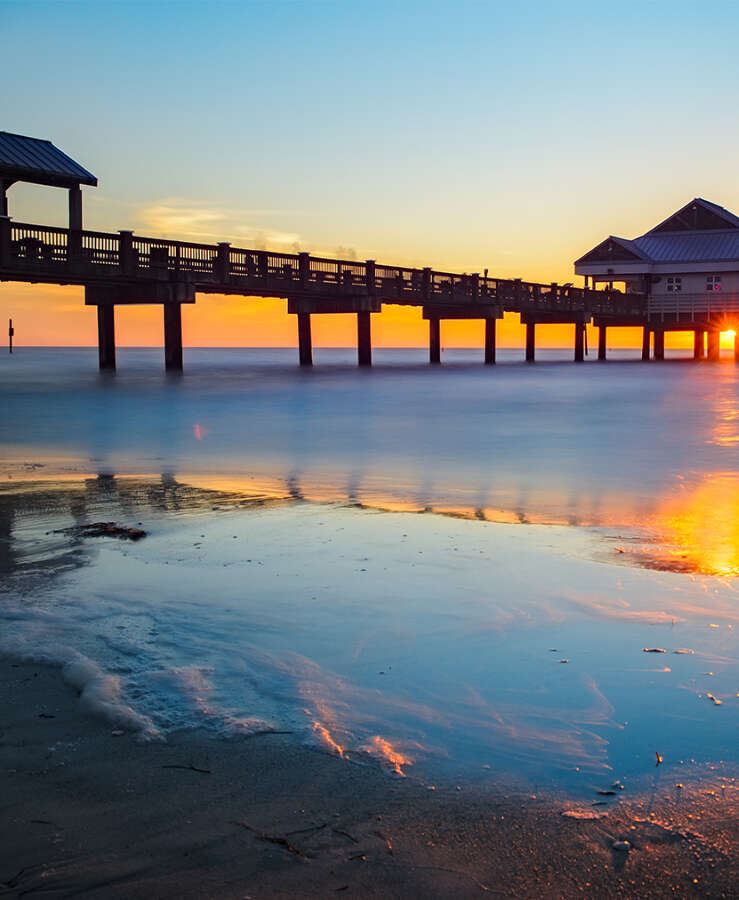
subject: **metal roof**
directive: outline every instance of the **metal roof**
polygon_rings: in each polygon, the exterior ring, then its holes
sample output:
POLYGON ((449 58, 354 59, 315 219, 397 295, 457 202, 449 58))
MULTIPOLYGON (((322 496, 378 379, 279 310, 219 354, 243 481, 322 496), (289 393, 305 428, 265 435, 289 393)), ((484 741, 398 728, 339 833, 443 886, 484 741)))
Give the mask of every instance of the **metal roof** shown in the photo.
POLYGON ((72 187, 82 184, 97 186, 97 178, 60 150, 49 141, 0 131, 0 178, 8 184, 18 181, 61 187, 72 187))
POLYGON ((606 265, 610 262, 627 262, 627 258, 618 259, 618 247, 634 253, 647 263, 689 263, 739 261, 739 218, 724 208, 702 198, 696 198, 642 236, 631 240, 614 236, 610 237, 575 261, 575 265, 606 265), (678 219, 674 230, 663 227, 678 219), (592 253, 596 258, 588 260, 592 253))
POLYGON ((647 234, 630 242, 634 246, 638 248, 653 262, 706 262, 710 261, 739 260, 739 229, 715 231, 701 231, 674 233, 647 234))

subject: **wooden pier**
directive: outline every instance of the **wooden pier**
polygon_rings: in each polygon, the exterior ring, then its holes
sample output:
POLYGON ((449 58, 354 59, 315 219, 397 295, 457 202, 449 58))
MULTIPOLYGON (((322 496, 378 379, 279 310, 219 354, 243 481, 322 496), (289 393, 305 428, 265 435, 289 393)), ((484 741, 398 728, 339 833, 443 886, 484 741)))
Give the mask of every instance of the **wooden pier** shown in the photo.
POLYGON ((598 360, 606 360, 607 327, 634 326, 643 328, 643 359, 648 359, 652 334, 656 361, 664 358, 664 331, 691 329, 695 335, 695 358, 703 357, 703 335, 708 334, 708 359, 718 358, 718 332, 727 326, 720 309, 700 309, 698 315, 651 309, 649 294, 614 290, 607 284, 602 288, 537 283, 470 274, 382 264, 370 259, 362 262, 233 247, 228 243, 202 244, 139 236, 128 230, 111 233, 83 229, 81 185, 95 186, 98 179, 48 141, 0 132, 0 281, 84 286, 85 304, 97 307, 100 369, 115 370, 115 306, 154 304, 162 306, 165 368, 175 373, 183 370, 181 305, 195 302, 197 293, 211 293, 286 299, 288 313, 297 316, 300 366, 313 365, 311 318, 316 315, 356 315, 358 365, 372 365, 372 316, 388 304, 420 307, 429 325, 429 360, 433 365, 441 362, 441 326, 444 319, 477 319, 485 322, 484 364, 496 362, 496 322, 507 312, 518 313, 526 329, 526 361, 535 361, 536 325, 570 323, 573 327, 573 360, 581 363, 585 357, 586 324, 593 322, 599 329, 598 360), (69 228, 15 222, 8 215, 7 189, 21 181, 58 187, 69 191, 69 228))
POLYGON ((358 364, 368 367, 372 363, 371 318, 387 304, 418 306, 429 323, 429 362, 441 362, 441 322, 446 319, 479 319, 485 321, 484 363, 496 363, 496 322, 506 312, 518 312, 527 328, 527 360, 534 361, 535 324, 570 323, 574 325, 574 359, 582 362, 584 325, 595 316, 627 318, 630 324, 640 324, 646 314, 646 298, 642 295, 506 279, 380 264, 372 260, 361 262, 232 247, 227 243, 209 245, 135 236, 131 231, 111 233, 20 223, 0 217, 0 280, 84 286, 85 304, 97 307, 100 369, 115 369, 115 306, 153 304, 162 305, 166 369, 174 372, 182 369, 181 305, 195 302, 198 292, 287 299, 288 313, 298 316, 299 364, 312 366, 311 316, 351 314, 357 318, 358 364))

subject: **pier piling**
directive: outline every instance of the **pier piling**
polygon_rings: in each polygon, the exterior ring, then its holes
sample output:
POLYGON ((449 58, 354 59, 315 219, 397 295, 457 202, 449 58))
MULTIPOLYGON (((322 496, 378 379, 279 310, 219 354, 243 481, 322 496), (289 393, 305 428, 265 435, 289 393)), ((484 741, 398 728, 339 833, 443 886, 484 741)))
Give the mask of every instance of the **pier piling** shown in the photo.
POLYGON ((603 325, 600 325, 598 331, 598 360, 602 361, 606 360, 606 349, 607 327, 603 325))
POLYGON ((701 328, 694 330, 694 341, 693 356, 696 360, 704 358, 704 332, 701 328))
POLYGON ((311 323, 310 313, 304 312, 297 313, 298 323, 299 359, 300 366, 309 367, 313 365, 312 346, 311 323))
POLYGON ((114 371, 116 367, 115 344, 114 313, 114 304, 106 305, 97 305, 98 331, 99 369, 103 371, 114 371))
POLYGON ((581 321, 575 323, 574 362, 584 362, 584 357, 585 324, 581 321))
POLYGON ((535 360, 535 323, 529 321, 526 325, 526 361, 532 364, 535 360))
POLYGON ((709 361, 718 361, 720 357, 720 332, 716 330, 709 330, 707 333, 707 354, 709 361))
POLYGON ((429 362, 432 364, 440 364, 441 360, 440 351, 440 319, 437 317, 429 317, 429 362))
POLYGON ((485 321, 485 352, 484 361, 486 365, 493 365, 496 361, 496 320, 488 317, 485 321))
POLYGON ((650 329, 645 325, 643 329, 642 342, 642 361, 649 361, 650 357, 650 329))
POLYGON ((358 358, 358 364, 361 366, 372 366, 371 332, 371 320, 369 311, 358 311, 357 316, 358 358))
POLYGON ((181 322, 181 304, 177 303, 163 303, 164 315, 165 368, 169 372, 183 372, 183 365, 182 331, 181 322))
POLYGON ((663 329, 656 329, 653 331, 654 337, 654 360, 663 361, 665 357, 664 352, 664 337, 665 333, 663 329))

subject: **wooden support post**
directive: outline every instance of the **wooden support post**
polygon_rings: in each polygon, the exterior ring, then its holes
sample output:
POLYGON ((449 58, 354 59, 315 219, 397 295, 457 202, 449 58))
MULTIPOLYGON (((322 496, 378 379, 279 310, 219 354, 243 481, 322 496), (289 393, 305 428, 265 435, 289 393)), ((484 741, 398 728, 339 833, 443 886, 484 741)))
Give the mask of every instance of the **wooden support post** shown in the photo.
POLYGON ((734 337, 734 358, 735 362, 739 362, 739 331, 736 331, 734 337))
POLYGON ((10 265, 11 259, 11 219, 5 216, 0 215, 0 266, 6 266, 10 265))
POLYGON ((496 321, 493 317, 485 320, 485 350, 484 361, 486 365, 493 365, 496 361, 496 321))
POLYGON ((9 349, 9 353, 12 354, 13 352, 13 345, 14 329, 13 325, 12 318, 9 318, 8 337, 9 349))
POLYGON ((219 242, 217 246, 217 255, 214 261, 214 272, 217 279, 222 282, 227 281, 230 273, 230 242, 219 242))
POLYGON ((664 338, 665 334, 664 329, 654 329, 654 360, 664 360, 664 338))
POLYGON ((526 361, 532 363, 535 361, 535 323, 530 322, 526 324, 526 361))
POLYGON ((114 304, 101 305, 97 305, 98 326, 99 367, 101 371, 114 371, 116 367, 114 320, 114 304))
POLYGON ((77 257, 81 254, 82 246, 82 229, 83 225, 82 210, 82 194, 80 186, 78 185, 69 189, 69 221, 68 254, 71 258, 77 257))
POLYGON ((650 357, 650 339, 651 333, 648 326, 643 326, 642 349, 642 361, 649 361, 650 357))
POLYGON ((702 359, 704 355, 704 332, 701 328, 694 330, 694 346, 693 357, 697 360, 702 359))
POLYGON ((709 330, 707 342, 708 348, 708 357, 709 361, 718 361, 720 358, 720 332, 716 330, 709 330))
POLYGON ((598 331, 598 360, 606 361, 607 337, 607 326, 603 325, 600 325, 598 331))
POLYGON ((311 328, 311 322, 310 313, 302 312, 297 313, 298 323, 299 357, 300 366, 309 367, 313 365, 311 328))
POLYGON ((358 364, 361 366, 372 366, 371 330, 370 311, 359 311, 357 315, 358 358, 358 364))
POLYGON ((585 326, 584 322, 575 322, 575 329, 574 354, 574 362, 584 362, 584 348, 585 326))
POLYGON ((4 180, 0 178, 0 217, 7 217, 8 215, 7 190, 7 186, 4 180))
POLYGON ((181 313, 181 304, 174 302, 163 303, 164 320, 165 366, 165 370, 169 372, 183 372, 183 359, 181 313))
POLYGON ((437 317, 429 317, 429 360, 431 364, 440 364, 441 360, 440 333, 440 319, 437 317))

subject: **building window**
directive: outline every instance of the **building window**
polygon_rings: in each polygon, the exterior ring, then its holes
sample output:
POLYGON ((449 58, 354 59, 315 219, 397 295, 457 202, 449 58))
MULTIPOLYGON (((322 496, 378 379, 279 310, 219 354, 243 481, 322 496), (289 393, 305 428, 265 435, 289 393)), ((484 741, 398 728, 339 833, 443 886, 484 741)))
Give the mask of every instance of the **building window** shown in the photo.
POLYGON ((721 283, 721 275, 708 275, 706 278, 706 290, 711 292, 720 291, 722 286, 721 283))
POLYGON ((667 292, 680 292, 682 288, 682 281, 681 277, 667 277, 667 292))

